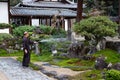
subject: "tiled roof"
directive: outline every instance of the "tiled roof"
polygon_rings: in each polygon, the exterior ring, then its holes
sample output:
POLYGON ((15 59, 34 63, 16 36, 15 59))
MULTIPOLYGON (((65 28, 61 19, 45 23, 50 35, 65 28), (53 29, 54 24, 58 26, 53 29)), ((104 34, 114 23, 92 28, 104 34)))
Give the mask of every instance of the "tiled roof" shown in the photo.
POLYGON ((0 2, 7 2, 9 0, 0 0, 0 2))
POLYGON ((66 2, 66 4, 59 2, 51 2, 47 1, 49 2, 45 1, 40 1, 38 2, 27 2, 20 5, 24 6, 35 7, 42 7, 46 8, 44 7, 53 8, 63 8, 76 9, 77 8, 77 4, 67 4, 66 2))
POLYGON ((54 8, 35 8, 31 7, 33 8, 29 7, 14 7, 10 9, 10 11, 11 15, 16 16, 52 16, 58 14, 58 16, 72 17, 76 17, 76 11, 71 10, 67 9, 62 9, 56 8, 52 9, 54 8))

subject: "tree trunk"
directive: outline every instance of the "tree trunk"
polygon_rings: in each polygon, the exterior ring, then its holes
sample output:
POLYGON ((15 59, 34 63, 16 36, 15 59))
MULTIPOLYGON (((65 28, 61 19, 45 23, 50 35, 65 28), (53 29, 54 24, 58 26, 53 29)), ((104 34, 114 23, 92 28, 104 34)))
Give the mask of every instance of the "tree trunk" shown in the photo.
MULTIPOLYGON (((119 20, 119 25, 120 23, 120 0, 119 1, 119 16, 118 14, 119 20)), ((118 28, 119 37, 120 39, 120 25, 118 28)))
POLYGON ((83 0, 78 0, 77 5, 77 15, 76 22, 80 22, 81 18, 82 20, 82 16, 83 4, 83 0))

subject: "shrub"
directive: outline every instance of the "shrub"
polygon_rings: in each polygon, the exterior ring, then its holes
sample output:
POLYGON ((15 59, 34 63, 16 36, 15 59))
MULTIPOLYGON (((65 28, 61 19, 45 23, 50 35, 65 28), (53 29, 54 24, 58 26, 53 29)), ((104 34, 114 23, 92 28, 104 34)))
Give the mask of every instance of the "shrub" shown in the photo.
POLYGON ((10 34, 6 33, 0 33, 0 41, 7 40, 12 38, 14 37, 10 34))
POLYGON ((55 27, 54 30, 53 28, 51 35, 52 33, 53 37, 57 38, 62 37, 66 37, 67 34, 65 30, 61 29, 61 28, 57 30, 55 27))
POLYGON ((28 32, 32 32, 34 29, 34 27, 32 26, 25 25, 27 26, 20 26, 14 29, 13 32, 14 35, 20 37, 22 37, 24 32, 27 31, 28 32))
POLYGON ((9 28, 13 27, 12 26, 12 25, 4 23, 0 23, 0 29, 9 28))
POLYGON ((81 20, 80 22, 75 24, 73 28, 73 29, 76 33, 81 35, 85 37, 85 39, 94 39, 96 43, 96 46, 98 42, 105 37, 108 36, 112 37, 116 35, 118 33, 116 31, 118 27, 118 24, 114 22, 113 22, 106 16, 98 16, 96 17, 89 17, 91 18, 81 20))
POLYGON ((114 70, 110 70, 106 72, 106 80, 120 80, 120 71, 114 70))
POLYGON ((66 37, 66 31, 60 28, 61 29, 57 29, 50 26, 40 25, 40 30, 45 34, 50 34, 54 37, 66 37))
POLYGON ((40 26, 40 30, 45 34, 51 34, 52 28, 51 26, 41 25, 40 26))

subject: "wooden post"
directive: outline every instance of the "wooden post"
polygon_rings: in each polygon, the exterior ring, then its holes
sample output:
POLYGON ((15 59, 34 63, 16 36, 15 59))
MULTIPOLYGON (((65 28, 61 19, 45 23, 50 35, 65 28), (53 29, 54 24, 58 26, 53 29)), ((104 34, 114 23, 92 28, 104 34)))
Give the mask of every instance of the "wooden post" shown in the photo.
POLYGON ((31 27, 32 23, 32 16, 31 16, 29 17, 28 18, 28 25, 30 25, 31 27))
POLYGON ((10 15, 11 17, 10 12, 10 0, 8 0, 8 20, 9 18, 8 23, 10 23, 10 15))
POLYGON ((72 41, 71 40, 71 19, 68 19, 68 40, 72 41))
POLYGON ((83 0, 78 0, 77 5, 77 15, 76 22, 80 22, 81 18, 82 20, 82 16, 83 4, 83 0))
MULTIPOLYGON (((119 22, 120 25, 120 1, 120 0, 118 0, 119 2, 119 10, 118 8, 119 12, 118 16, 119 20, 118 18, 119 22)), ((118 27, 119 39, 120 37, 120 26, 118 27)))
POLYGON ((52 18, 50 16, 50 27, 52 23, 51 24, 52 21, 51 20, 52 18))
POLYGON ((45 23, 48 27, 48 19, 46 17, 45 21, 46 19, 46 23, 45 23))
POLYGON ((118 14, 119 20, 119 25, 120 23, 120 0, 119 1, 119 16, 118 14))

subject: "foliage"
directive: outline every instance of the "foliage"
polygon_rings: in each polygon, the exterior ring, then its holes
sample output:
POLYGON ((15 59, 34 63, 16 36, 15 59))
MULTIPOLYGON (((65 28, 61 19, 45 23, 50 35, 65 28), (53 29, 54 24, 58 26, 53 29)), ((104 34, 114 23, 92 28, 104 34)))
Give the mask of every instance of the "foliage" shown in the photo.
POLYGON ((87 71, 86 71, 79 74, 75 76, 71 77, 68 78, 71 80, 102 80, 102 75, 100 74, 104 71, 94 70, 89 71, 91 70, 87 71))
POLYGON ((52 37, 51 35, 43 34, 35 34, 34 36, 30 36, 31 40, 40 41, 46 39, 48 39, 52 37))
POLYGON ((98 10, 102 10, 102 13, 103 11, 105 15, 113 16, 117 16, 119 12, 118 11, 119 5, 118 0, 84 0, 84 1, 86 5, 85 11, 86 9, 88 13, 89 11, 90 10, 94 8, 96 8, 98 10))
POLYGON ((108 70, 106 73, 106 80, 120 80, 120 71, 116 70, 108 70))
POLYGON ((99 40, 104 37, 109 36, 114 36, 116 34, 117 26, 118 26, 117 23, 111 21, 108 17, 104 16, 99 16, 95 17, 89 17, 91 18, 81 20, 80 22, 75 24, 74 29, 73 27, 74 31, 78 34, 81 34, 83 36, 97 40, 99 40))
POLYGON ((52 33, 51 33, 54 38, 66 37, 67 34, 66 31, 61 28, 59 29, 54 28, 52 31, 52 33))
POLYGON ((17 5, 20 1, 21 3, 21 0, 10 0, 10 5, 13 6, 17 5))
POLYGON ((107 49, 99 51, 92 55, 96 57, 102 56, 101 55, 106 57, 107 59, 106 60, 109 64, 109 62, 114 63, 120 62, 120 54, 113 50, 107 49), (111 55, 112 55, 112 56, 111 57, 111 55))
POLYGON ((40 26, 40 30, 45 34, 51 34, 52 28, 51 26, 41 25, 40 26))
POLYGON ((9 28, 13 27, 12 26, 12 25, 4 23, 0 23, 0 29, 9 28))
POLYGON ((23 56, 23 52, 22 51, 18 51, 13 53, 8 54, 8 52, 6 50, 0 49, 0 57, 4 57, 13 56, 11 57, 15 56, 20 57, 18 56, 23 56))
POLYGON ((0 41, 8 40, 9 39, 10 39, 14 37, 10 34, 6 33, 0 33, 0 41))
POLYGON ((4 56, 4 53, 6 56, 7 52, 8 51, 1 49, 0 49, 0 56, 4 56))
POLYGON ((53 44, 54 46, 55 42, 50 42, 52 41, 48 42, 41 42, 40 47, 42 50, 46 50, 51 51, 51 48, 53 44))
POLYGON ((27 26, 20 26, 16 28, 13 30, 13 34, 18 37, 22 37, 24 32, 27 31, 28 32, 32 32, 34 29, 34 27, 32 26, 25 25, 27 26))
POLYGON ((54 37, 58 37, 56 38, 61 37, 66 37, 66 31, 60 28, 61 29, 57 29, 50 26, 40 25, 40 30, 45 34, 50 34, 54 37))

